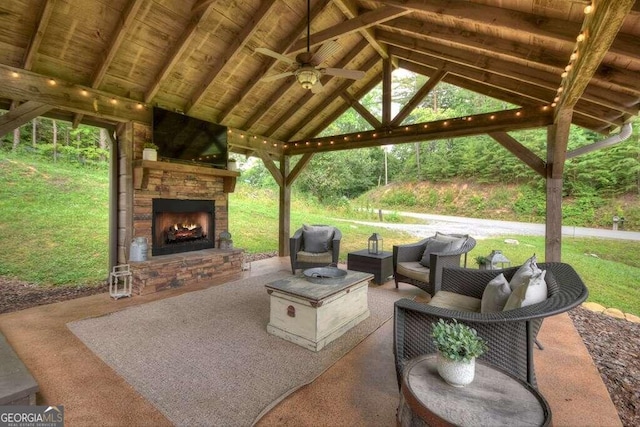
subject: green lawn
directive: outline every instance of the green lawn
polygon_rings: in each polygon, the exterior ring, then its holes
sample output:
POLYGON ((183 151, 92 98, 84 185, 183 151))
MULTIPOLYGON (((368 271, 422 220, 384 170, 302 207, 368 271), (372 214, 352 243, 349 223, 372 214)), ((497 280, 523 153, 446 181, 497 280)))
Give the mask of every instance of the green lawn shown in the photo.
MULTIPOLYGON (((108 275, 108 174, 106 169, 94 169, 0 153, 0 247, 0 274, 43 285, 73 285, 102 283, 108 275)), ((574 266, 590 289, 589 300, 640 316, 640 242, 575 238, 563 238, 562 260, 574 266)), ((239 183, 229 198, 230 231, 236 246, 253 253, 278 251, 278 193, 252 189, 239 183)), ((332 210, 301 199, 294 194, 292 198, 291 233, 303 224, 330 224, 339 227, 343 234, 340 259, 344 261, 348 252, 366 248, 368 237, 375 231, 383 235, 385 250, 391 250, 393 245, 415 241, 414 237, 379 227, 359 225, 343 220, 357 218, 376 220, 375 212, 355 212, 347 208, 332 210)), ((504 236, 479 241, 476 247, 469 255, 469 267, 475 267, 474 256, 487 255, 494 249, 500 249, 516 266, 536 252, 539 260, 544 260, 544 238, 535 236, 504 236), (504 238, 518 239, 519 245, 504 244, 504 238)), ((386 216, 385 220, 399 221, 398 217, 386 216)))

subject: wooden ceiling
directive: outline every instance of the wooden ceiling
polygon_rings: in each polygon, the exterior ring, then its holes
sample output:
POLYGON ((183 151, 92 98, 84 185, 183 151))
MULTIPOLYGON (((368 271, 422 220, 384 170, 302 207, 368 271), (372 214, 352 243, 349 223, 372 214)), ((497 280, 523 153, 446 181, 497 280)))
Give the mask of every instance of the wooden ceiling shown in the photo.
MULTIPOLYGON (((640 5, 632 0, 421 0, 411 1, 311 0, 311 51, 334 39, 341 48, 325 60, 324 66, 365 71, 365 77, 358 81, 322 75, 323 90, 315 94, 301 87, 293 76, 268 82, 262 78, 291 70, 291 65, 254 51, 261 46, 293 58, 306 49, 306 0, 5 0, 0 3, 0 108, 13 110, 0 119, 0 132, 42 114, 79 123, 106 125, 132 120, 150 122, 150 106, 158 106, 231 127, 235 134, 235 151, 244 152, 263 143, 272 152, 295 154, 313 151, 306 143, 351 106, 361 112, 376 130, 365 137, 371 142, 380 130, 387 135, 384 144, 431 138, 430 130, 411 130, 413 138, 394 139, 403 117, 391 117, 389 90, 383 89, 383 120, 368 115, 357 100, 380 82, 388 89, 391 70, 398 66, 430 77, 420 96, 442 81, 523 107, 517 114, 522 127, 541 126, 553 119, 553 106, 573 109, 572 123, 607 135, 638 114, 640 103, 640 5), (583 12, 591 4, 591 14, 583 12)), ((466 120, 454 124, 452 136, 474 133, 474 126, 466 120)), ((491 132, 490 119, 480 115, 476 131, 491 132)), ((497 119, 508 120, 517 128, 514 112, 505 112, 497 119)), ((339 148, 355 147, 347 137, 339 148)), ((334 149, 327 143, 322 149, 334 149)))

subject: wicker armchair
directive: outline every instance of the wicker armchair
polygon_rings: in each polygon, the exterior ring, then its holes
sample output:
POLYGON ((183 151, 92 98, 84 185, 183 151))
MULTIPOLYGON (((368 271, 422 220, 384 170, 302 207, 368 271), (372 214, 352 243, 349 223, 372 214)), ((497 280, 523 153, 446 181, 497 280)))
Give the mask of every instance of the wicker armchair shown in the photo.
MULTIPOLYGON (((548 289, 548 297, 545 301, 513 310, 491 313, 463 312, 432 306, 407 299, 398 300, 395 304, 394 333, 394 355, 399 385, 404 365, 411 359, 422 354, 435 353, 436 349, 432 341, 432 324, 441 318, 448 319, 455 319, 476 329, 479 335, 489 343, 489 350, 480 359, 506 370, 535 387, 536 383, 533 355, 534 340, 544 318, 570 310, 584 301, 588 295, 587 289, 580 277, 570 265, 563 263, 539 263, 539 267, 547 272, 545 278, 548 289)), ((477 298, 481 298, 487 283, 502 272, 509 281, 518 267, 499 270, 482 270, 455 268, 443 268, 441 288, 444 290, 477 298)))
POLYGON ((332 231, 326 251, 318 252, 314 250, 309 251, 308 244, 305 248, 304 234, 304 230, 306 226, 298 229, 290 239, 290 257, 292 272, 295 274, 296 269, 304 269, 316 267, 322 267, 330 265, 337 265, 339 259, 340 243, 342 235, 339 229, 331 226, 319 225, 312 226, 313 227, 326 227, 332 231))
POLYGON ((409 283, 424 290, 433 296, 440 288, 440 284, 442 276, 442 269, 445 267, 460 267, 462 255, 464 255, 464 261, 463 266, 466 267, 467 263, 467 253, 475 247, 476 241, 472 237, 456 234, 451 234, 446 236, 461 238, 467 238, 460 248, 449 252, 430 253, 430 268, 423 267, 419 264, 428 242, 436 237, 431 237, 412 244, 398 245, 393 246, 393 267, 396 289, 399 282, 409 283))

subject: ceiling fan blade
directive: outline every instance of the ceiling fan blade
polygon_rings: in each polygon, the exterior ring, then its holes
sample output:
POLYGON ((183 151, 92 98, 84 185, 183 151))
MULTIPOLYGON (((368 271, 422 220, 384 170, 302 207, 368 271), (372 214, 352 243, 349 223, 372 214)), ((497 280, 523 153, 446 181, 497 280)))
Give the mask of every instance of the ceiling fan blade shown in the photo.
POLYGON ((287 63, 290 64, 296 64, 296 61, 288 57, 266 48, 256 48, 255 51, 256 52, 263 54, 287 63))
POLYGON ((313 94, 316 94, 322 91, 324 87, 323 86, 320 80, 318 79, 316 83, 310 89, 313 94))
POLYGON ((341 49, 341 45, 337 41, 333 40, 328 40, 330 41, 325 42, 315 54, 312 59, 312 63, 317 65, 322 63, 328 58, 336 53, 341 49))
POLYGON ((294 75, 294 71, 289 71, 291 72, 288 72, 276 74, 269 76, 263 77, 260 81, 268 82, 277 80, 283 78, 293 75, 294 75))
POLYGON ((351 79, 358 80, 363 78, 366 74, 364 71, 335 68, 325 68, 321 70, 324 74, 333 76, 351 79))

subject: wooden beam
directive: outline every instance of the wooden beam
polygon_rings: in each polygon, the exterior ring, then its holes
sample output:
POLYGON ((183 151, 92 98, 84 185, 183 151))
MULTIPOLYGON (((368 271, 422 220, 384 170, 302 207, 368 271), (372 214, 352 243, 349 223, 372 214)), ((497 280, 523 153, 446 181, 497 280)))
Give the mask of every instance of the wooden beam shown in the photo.
MULTIPOLYGON (((223 123, 226 118, 246 97, 267 73, 273 69, 278 62, 277 59, 269 57, 265 59, 263 67, 260 71, 250 78, 238 94, 234 98, 234 102, 230 104, 217 115, 216 122, 223 123)), ((279 53, 287 51, 300 37, 304 33, 307 24, 305 20, 301 20, 291 33, 287 39, 283 40, 281 44, 273 50, 279 53)), ((311 21, 327 6, 329 0, 321 0, 312 7, 310 15, 311 21)))
POLYGON ((0 137, 2 137, 20 126, 52 109, 53 106, 33 101, 28 101, 14 108, 8 112, 0 116, 0 137))
POLYGON ((251 117, 240 127, 247 129, 251 129, 270 109, 274 105, 282 98, 284 94, 294 87, 298 86, 295 76, 288 76, 280 86, 269 98, 265 100, 261 106, 256 105, 254 110, 255 110, 251 117))
POLYGON ((551 179, 562 179, 567 152, 568 143, 570 132, 570 127, 572 120, 573 111, 566 108, 560 111, 555 109, 553 131, 551 134, 553 136, 551 148, 548 148, 547 169, 547 177, 551 179))
MULTIPOLYGON (((285 184, 280 185, 279 198, 279 232, 278 234, 279 256, 283 257, 289 255, 290 251, 289 245, 290 227, 291 201, 291 186, 285 184)), ((280 158, 280 175, 287 178, 289 175, 290 157, 282 155, 280 158)))
POLYGON ((240 149, 255 152, 260 151, 272 156, 282 156, 284 143, 285 142, 236 128, 228 127, 227 142, 230 147, 234 149, 240 149))
MULTIPOLYGON (((293 117, 295 113, 301 109, 308 102, 312 99, 315 94, 311 91, 307 91, 304 96, 290 106, 264 133, 265 135, 270 136, 284 125, 289 120, 293 117)), ((359 54, 366 48, 367 44, 366 40, 361 40, 353 49, 344 56, 340 60, 335 66, 335 68, 344 68, 359 54)), ((335 77, 333 76, 326 75, 321 77, 321 83, 325 86, 335 77)))
POLYGON ((6 98, 20 101, 29 100, 51 105, 58 109, 92 116, 115 122, 136 121, 147 123, 151 122, 151 112, 138 101, 115 95, 95 89, 70 83, 59 79, 0 64, 0 70, 10 76, 14 74, 18 77, 0 79, 0 98, 6 98))
POLYGON ((295 181, 303 170, 313 157, 315 153, 307 153, 303 154, 296 164, 294 168, 287 176, 285 181, 287 186, 291 186, 295 181))
POLYGON ((537 173, 543 177, 546 177, 546 167, 545 162, 534 153, 515 139, 505 132, 490 132, 488 135, 498 142, 501 145, 522 161, 537 173))
MULTIPOLYGON (((362 36, 378 53, 383 59, 387 59, 389 57, 385 45, 378 42, 372 29, 370 27, 365 29, 360 29, 359 32, 362 36)), ((358 8, 354 1, 355 0, 333 0, 333 2, 349 20, 359 16, 358 8)))
POLYGON ((578 56, 567 76, 562 83, 563 90, 557 105, 557 112, 566 109, 572 109, 582 95, 602 60, 612 45, 626 17, 629 13, 634 0, 601 0, 596 3, 594 12, 586 16, 583 27, 580 34, 584 36, 584 40, 577 42, 577 49, 578 56))
MULTIPOLYGON (((445 19, 465 27, 471 23, 487 32, 492 34, 503 29, 516 32, 521 36, 526 35, 534 39, 543 38, 555 43, 562 41, 574 42, 576 36, 580 31, 580 23, 547 17, 540 19, 539 15, 496 6, 488 6, 472 2, 465 2, 450 0, 385 0, 385 4, 427 14, 441 22, 445 19)), ((637 38, 631 35, 621 34, 611 47, 611 52, 625 57, 625 60, 640 64, 640 59, 637 54, 637 38)), ((598 6, 593 14, 598 14, 609 5, 616 3, 616 0, 604 0, 600 3, 606 7, 598 6)), ((634 2, 632 0, 624 0, 620 3, 634 2)))
POLYGON ((171 51, 166 58, 160 70, 154 78, 152 83, 147 89, 144 96, 145 103, 151 102, 159 90, 162 83, 168 76, 171 71, 178 63, 194 38, 197 34, 198 28, 201 22, 205 21, 214 10, 213 6, 216 2, 206 1, 197 7, 194 4, 194 10, 198 11, 202 10, 202 12, 195 13, 188 25, 174 45, 171 51))
POLYGON ((39 15, 38 24, 27 48, 23 60, 23 68, 27 70, 31 70, 37 53, 50 20, 54 8, 57 0, 46 0, 42 7, 39 15))
MULTIPOLYGON (((499 87, 493 86, 457 75, 448 73, 444 78, 443 82, 490 97, 524 107, 543 106, 547 103, 503 89, 499 87)), ((574 124, 603 133, 608 134, 609 130, 610 124, 605 121, 586 116, 579 113, 574 113, 574 124)), ((399 65, 403 68, 413 72, 427 76, 432 76, 437 70, 433 68, 404 60, 400 60, 399 65)))
MULTIPOLYGON (((414 51, 394 46, 389 46, 388 51, 392 55, 422 64, 428 64, 432 67, 442 69, 457 75, 512 92, 518 95, 535 101, 541 104, 550 104, 556 95, 556 91, 542 87, 514 78, 492 73, 490 69, 485 71, 474 67, 468 67, 464 65, 450 62, 414 51)), ((625 121, 621 119, 622 112, 609 109, 582 99, 576 107, 577 111, 586 116, 601 120, 615 126, 620 126, 625 121)))
POLYGON ((391 126, 399 126, 403 121, 433 89, 442 79, 446 76, 447 72, 443 70, 438 70, 435 74, 431 75, 428 80, 414 95, 410 101, 406 103, 399 113, 395 116, 391 122, 391 126))
POLYGON ((275 3, 275 0, 265 0, 260 2, 258 10, 251 14, 251 19, 241 27, 240 32, 234 37, 232 42, 227 48, 221 57, 217 58, 212 69, 204 77, 198 85, 189 102, 185 109, 188 115, 202 100, 207 91, 224 68, 237 53, 245 47, 247 43, 256 33, 275 3))
POLYGON ((551 124, 553 120, 553 109, 549 107, 533 107, 468 116, 379 130, 360 132, 342 135, 292 141, 285 146, 285 154, 290 155, 309 153, 373 147, 377 146, 462 137, 493 132, 502 132, 546 126, 551 124))
POLYGON ((382 127, 382 123, 367 109, 356 99, 351 95, 347 92, 343 92, 339 95, 347 102, 347 104, 362 116, 374 129, 378 129, 382 127))
POLYGON ((392 73, 393 69, 391 61, 388 59, 383 60, 382 85, 382 122, 384 126, 390 125, 391 121, 392 111, 391 113, 392 105, 392 73))
MULTIPOLYGON (((535 58, 525 56, 522 60, 496 55, 490 44, 483 50, 466 47, 457 48, 444 44, 440 40, 411 37, 407 33, 401 34, 380 30, 375 33, 379 40, 388 44, 414 51, 453 63, 482 70, 487 70, 493 73, 508 77, 515 78, 548 89, 557 90, 561 80, 560 75, 566 65, 571 52, 563 52, 562 59, 552 66, 537 67, 535 58)), ((608 65, 599 67, 589 87, 585 92, 584 99, 608 107, 626 111, 632 115, 640 92, 640 83, 636 73, 608 65), (612 91, 622 91, 620 98, 610 96, 612 91)), ((553 56, 553 51, 545 48, 539 60, 544 61, 553 56)))
POLYGON ((283 175, 271 158, 268 153, 262 150, 256 150, 256 154, 260 157, 268 171, 269 171, 280 188, 284 185, 284 180, 283 175))
MULTIPOLYGON (((356 17, 311 35, 309 39, 310 48, 320 45, 329 40, 333 40, 373 26, 382 22, 410 13, 410 11, 393 7, 384 6, 361 14, 356 17)), ((286 53, 291 54, 303 52, 307 49, 307 38, 298 40, 286 53)))

